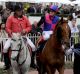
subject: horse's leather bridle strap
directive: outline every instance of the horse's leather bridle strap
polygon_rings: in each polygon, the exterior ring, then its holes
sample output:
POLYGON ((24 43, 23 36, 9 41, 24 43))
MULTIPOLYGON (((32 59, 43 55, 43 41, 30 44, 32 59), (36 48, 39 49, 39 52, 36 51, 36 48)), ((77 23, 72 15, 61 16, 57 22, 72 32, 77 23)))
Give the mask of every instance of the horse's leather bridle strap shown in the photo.
POLYGON ((19 66, 23 65, 25 63, 26 59, 20 64, 19 65, 19 66))
POLYGON ((19 53, 18 53, 16 61, 18 62, 20 53, 24 47, 22 49, 20 45, 19 53))
MULTIPOLYGON (((24 64, 26 60, 27 56, 24 61, 20 64, 17 64, 20 66, 24 64)), ((19 56, 18 54, 18 58, 19 60, 19 56)), ((19 53, 20 55, 21 50, 19 53)), ((24 47, 21 49, 22 50, 24 47)))
POLYGON ((20 51, 18 50, 10 50, 13 51, 20 51))

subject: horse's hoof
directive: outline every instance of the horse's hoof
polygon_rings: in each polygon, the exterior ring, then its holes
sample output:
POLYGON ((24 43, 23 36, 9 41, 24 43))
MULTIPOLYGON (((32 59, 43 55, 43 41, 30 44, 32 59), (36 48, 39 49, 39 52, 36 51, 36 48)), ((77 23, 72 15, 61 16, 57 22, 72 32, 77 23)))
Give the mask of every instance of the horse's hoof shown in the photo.
POLYGON ((5 66, 3 70, 7 70, 10 69, 10 66, 5 66))

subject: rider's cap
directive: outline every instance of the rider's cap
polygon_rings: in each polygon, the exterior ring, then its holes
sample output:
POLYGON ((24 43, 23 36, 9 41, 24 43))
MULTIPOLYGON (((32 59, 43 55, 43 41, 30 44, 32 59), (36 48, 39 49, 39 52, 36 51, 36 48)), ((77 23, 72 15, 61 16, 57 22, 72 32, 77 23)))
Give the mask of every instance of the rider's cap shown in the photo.
POLYGON ((50 10, 55 11, 53 12, 58 12, 58 6, 54 5, 51 5, 50 8, 50 10))
POLYGON ((23 6, 20 4, 18 4, 14 6, 14 11, 19 11, 23 10, 23 6))

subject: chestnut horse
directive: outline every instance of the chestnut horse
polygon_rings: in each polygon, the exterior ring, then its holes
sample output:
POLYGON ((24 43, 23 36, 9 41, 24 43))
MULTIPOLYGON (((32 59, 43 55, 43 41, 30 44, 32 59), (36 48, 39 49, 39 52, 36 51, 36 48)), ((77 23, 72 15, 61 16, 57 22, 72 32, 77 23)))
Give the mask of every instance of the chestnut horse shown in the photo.
POLYGON ((61 19, 56 26, 54 32, 50 37, 46 43, 42 51, 39 55, 36 56, 38 56, 37 59, 38 70, 39 74, 45 74, 43 73, 47 72, 47 74, 55 74, 55 71, 58 70, 59 74, 64 74, 64 67, 65 59, 64 54, 65 56, 65 50, 69 47, 70 43, 70 36, 71 32, 69 27, 68 24, 67 20, 64 20, 62 17, 61 19))

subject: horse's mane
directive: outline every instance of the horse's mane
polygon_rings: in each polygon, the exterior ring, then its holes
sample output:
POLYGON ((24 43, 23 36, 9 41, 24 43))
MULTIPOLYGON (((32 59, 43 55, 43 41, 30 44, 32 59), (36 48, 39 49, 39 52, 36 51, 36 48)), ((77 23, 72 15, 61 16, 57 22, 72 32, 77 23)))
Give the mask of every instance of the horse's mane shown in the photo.
POLYGON ((59 26, 63 25, 63 23, 68 23, 67 19, 66 21, 62 16, 61 18, 58 22, 55 28, 55 29, 59 26))
POLYGON ((68 21, 64 19, 63 18, 62 16, 61 19, 60 19, 55 27, 54 32, 52 35, 53 36, 55 36, 58 40, 62 38, 61 34, 62 32, 62 27, 64 24, 68 25, 68 21))

